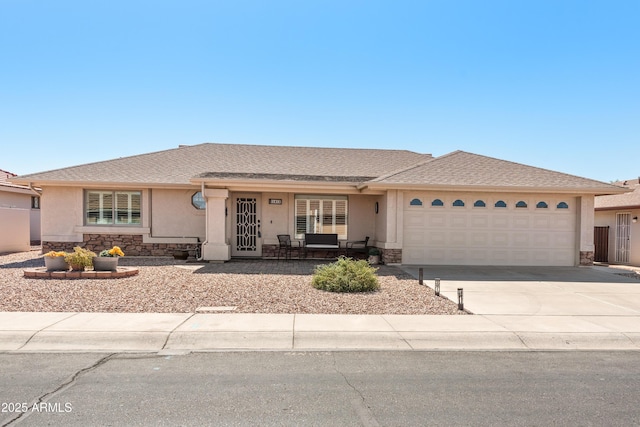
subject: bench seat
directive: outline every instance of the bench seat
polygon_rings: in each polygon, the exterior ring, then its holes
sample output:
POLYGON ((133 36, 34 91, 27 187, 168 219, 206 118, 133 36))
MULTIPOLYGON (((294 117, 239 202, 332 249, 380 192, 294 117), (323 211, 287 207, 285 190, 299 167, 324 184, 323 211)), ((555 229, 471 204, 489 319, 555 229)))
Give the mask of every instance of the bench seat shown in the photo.
POLYGON ((337 234, 317 233, 306 233, 304 242, 303 246, 306 259, 308 249, 311 250, 332 251, 339 252, 341 248, 339 243, 337 234))

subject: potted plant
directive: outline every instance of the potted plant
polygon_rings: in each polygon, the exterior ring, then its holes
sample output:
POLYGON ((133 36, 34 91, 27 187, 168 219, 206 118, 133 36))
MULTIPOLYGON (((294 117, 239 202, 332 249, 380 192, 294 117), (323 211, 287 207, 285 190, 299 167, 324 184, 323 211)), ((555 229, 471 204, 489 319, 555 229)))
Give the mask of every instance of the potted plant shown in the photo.
POLYGON ((65 260, 66 252, 62 251, 51 251, 44 254, 45 267, 47 271, 66 271, 69 269, 69 265, 65 260))
POLYGON ((380 258, 381 252, 378 248, 374 247, 373 247, 369 249, 368 255, 368 263, 372 265, 376 265, 380 263, 380 258))
POLYGON ((101 251, 98 256, 93 259, 93 267, 95 271, 116 271, 118 264, 118 257, 124 256, 124 253, 119 246, 114 246, 110 249, 106 249, 101 251))
POLYGON ((77 271, 83 271, 87 267, 92 266, 93 258, 97 256, 95 253, 86 249, 76 246, 74 248, 74 252, 67 254, 64 258, 66 262, 70 265, 72 270, 77 271))

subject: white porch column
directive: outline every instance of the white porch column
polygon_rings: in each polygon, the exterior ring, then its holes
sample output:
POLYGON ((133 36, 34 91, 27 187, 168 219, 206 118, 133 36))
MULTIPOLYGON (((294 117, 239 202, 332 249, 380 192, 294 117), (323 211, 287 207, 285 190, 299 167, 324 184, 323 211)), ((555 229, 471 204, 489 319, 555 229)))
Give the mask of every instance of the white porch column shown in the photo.
POLYGON ((579 249, 579 265, 593 265, 595 248, 594 241, 594 224, 595 220, 594 201, 594 196, 583 196, 578 198, 579 207, 577 215, 578 215, 579 231, 578 243, 579 249))
POLYGON ((378 237, 376 244, 383 249, 383 259, 386 264, 400 264, 402 260, 403 228, 403 193, 396 190, 388 190, 385 197, 384 209, 385 221, 385 231, 383 236, 384 240, 382 243, 378 237))
POLYGON ((207 206, 207 231, 206 242, 202 248, 202 255, 204 260, 213 261, 228 261, 230 258, 230 246, 226 234, 226 200, 229 196, 229 191, 225 189, 205 189, 204 194, 207 206))

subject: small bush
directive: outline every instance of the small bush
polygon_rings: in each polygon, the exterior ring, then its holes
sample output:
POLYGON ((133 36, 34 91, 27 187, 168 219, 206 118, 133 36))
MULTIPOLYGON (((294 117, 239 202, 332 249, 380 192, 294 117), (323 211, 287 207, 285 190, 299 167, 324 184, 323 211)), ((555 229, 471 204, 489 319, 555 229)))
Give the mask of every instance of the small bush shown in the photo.
POLYGON ((350 258, 340 257, 336 262, 329 264, 316 267, 312 280, 312 284, 314 288, 333 292, 368 292, 380 289, 376 272, 376 268, 370 266, 366 260, 361 260, 357 261, 350 258))

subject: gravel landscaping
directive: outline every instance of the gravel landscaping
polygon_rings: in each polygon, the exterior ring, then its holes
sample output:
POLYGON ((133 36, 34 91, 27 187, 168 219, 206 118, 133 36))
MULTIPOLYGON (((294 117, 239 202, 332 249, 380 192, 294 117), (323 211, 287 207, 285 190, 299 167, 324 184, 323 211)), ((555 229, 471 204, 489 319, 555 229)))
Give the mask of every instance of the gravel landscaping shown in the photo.
POLYGON ((378 273, 381 287, 379 291, 360 294, 338 294, 314 289, 311 285, 311 274, 315 265, 323 261, 292 260, 286 261, 255 260, 233 261, 221 264, 208 263, 202 264, 165 258, 128 257, 120 258, 120 265, 139 267, 138 276, 119 279, 75 279, 69 280, 24 278, 23 273, 25 268, 45 266, 40 249, 27 252, 0 255, 0 311, 85 312, 176 312, 183 313, 194 312, 201 307, 236 307, 236 313, 291 313, 342 314, 429 314, 446 315, 467 314, 457 310, 457 304, 445 298, 435 296, 433 291, 399 269, 391 266, 380 266, 378 273))

